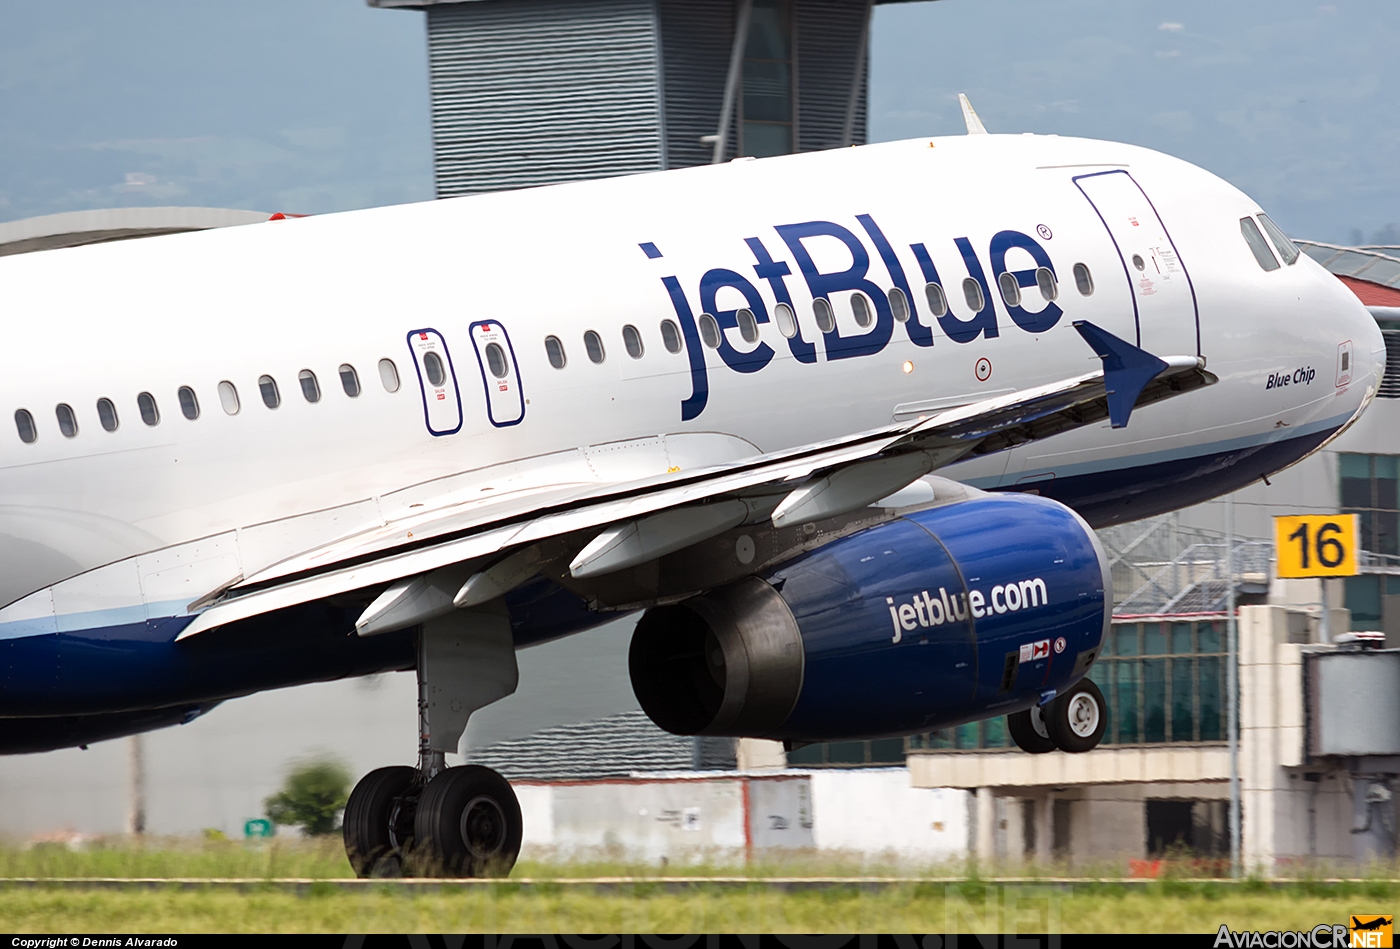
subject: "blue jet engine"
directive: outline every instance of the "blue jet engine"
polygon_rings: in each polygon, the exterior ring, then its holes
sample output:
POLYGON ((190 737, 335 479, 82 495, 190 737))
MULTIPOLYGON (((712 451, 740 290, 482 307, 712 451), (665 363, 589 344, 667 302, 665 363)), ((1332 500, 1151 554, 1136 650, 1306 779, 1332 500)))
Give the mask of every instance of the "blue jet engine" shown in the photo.
POLYGON ((983 495, 908 514, 831 542, 766 572, 679 603, 648 609, 636 628, 628 657, 633 686, 641 706, 658 726, 674 734, 736 736, 808 741, 907 735, 1001 715, 1045 703, 1082 677, 1097 656, 1110 621, 1112 594, 1107 560, 1095 534, 1075 512, 1052 500, 1028 494, 983 495))

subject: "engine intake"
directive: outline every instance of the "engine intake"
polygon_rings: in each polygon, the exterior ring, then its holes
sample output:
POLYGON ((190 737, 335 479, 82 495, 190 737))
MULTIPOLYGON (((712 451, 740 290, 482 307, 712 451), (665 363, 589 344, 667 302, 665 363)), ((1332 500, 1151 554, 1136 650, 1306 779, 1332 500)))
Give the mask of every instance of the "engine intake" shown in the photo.
POLYGON ((639 622, 630 647, 629 669, 639 703, 657 725, 676 734, 723 735, 763 735, 781 726, 790 715, 801 692, 805 659, 800 630, 787 604, 768 582, 752 577, 677 604, 648 610, 639 622))

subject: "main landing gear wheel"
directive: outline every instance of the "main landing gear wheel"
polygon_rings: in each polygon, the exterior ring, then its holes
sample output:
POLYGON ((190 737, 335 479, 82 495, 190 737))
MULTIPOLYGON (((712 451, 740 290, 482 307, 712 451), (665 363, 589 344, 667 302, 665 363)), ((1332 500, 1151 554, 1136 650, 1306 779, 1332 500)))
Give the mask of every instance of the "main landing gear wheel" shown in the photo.
POLYGON ((434 875, 479 877, 508 875, 518 856, 523 835, 523 821, 518 801, 508 782, 497 772, 481 766, 468 765, 444 770, 429 781, 420 798, 415 819, 415 842, 434 875))
POLYGON ((399 875, 399 849, 412 834, 411 809, 405 813, 401 800, 411 790, 418 773, 416 768, 406 766, 395 766, 377 769, 364 776, 352 791, 347 801, 343 819, 343 835, 347 856, 358 877, 364 878, 376 875, 399 875))
POLYGON ((1046 723, 1049 736, 1060 750, 1072 753, 1086 752, 1097 746, 1103 737, 1107 723, 1107 710, 1103 695, 1097 685, 1087 678, 1083 678, 1047 707, 1046 723))
POLYGON ((1055 750, 1057 746, 1054 740, 1050 737, 1044 715, 1046 710, 1039 707, 1033 707, 1007 716, 1008 730, 1013 741, 1022 751, 1033 754, 1042 754, 1055 750))

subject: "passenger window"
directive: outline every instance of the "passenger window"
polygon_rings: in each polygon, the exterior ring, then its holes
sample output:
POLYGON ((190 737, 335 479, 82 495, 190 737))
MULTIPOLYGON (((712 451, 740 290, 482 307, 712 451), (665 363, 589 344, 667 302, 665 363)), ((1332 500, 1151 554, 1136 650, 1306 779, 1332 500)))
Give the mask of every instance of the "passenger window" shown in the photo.
POLYGON ((669 352, 673 354, 680 353, 683 347, 682 339, 676 324, 673 320, 667 319, 660 322, 660 329, 664 347, 669 352))
POLYGON ((177 394, 182 413, 188 420, 196 420, 199 416, 199 405, 195 394, 192 388, 186 386, 180 388, 177 394))
POLYGON ((1036 282, 1043 299, 1048 302, 1054 302, 1058 296, 1058 289, 1056 277, 1049 268, 1041 267, 1036 270, 1035 275, 1036 282))
POLYGON ((280 393, 274 378, 268 375, 264 375, 259 378, 258 384, 261 396, 267 408, 272 409, 278 408, 280 404, 280 393))
POLYGON ((1141 272, 1141 271, 1145 271, 1145 260, 1139 255, 1135 253, 1132 257, 1132 262, 1134 267, 1141 272))
POLYGON ((824 334, 832 332, 835 328, 835 322, 834 313, 828 300, 824 298, 819 297, 813 300, 813 312, 819 330, 824 334))
POLYGON ((391 359, 383 358, 378 362, 378 369, 382 385, 387 392, 394 393, 399 390, 400 382, 396 367, 391 359))
POLYGON ((240 403, 236 388, 231 382, 226 380, 219 383, 218 392, 222 409, 230 416, 238 414, 240 410, 240 403))
POLYGON ((898 288, 892 288, 887 295, 894 320, 900 323, 908 322, 910 312, 907 299, 903 291, 898 288))
POLYGON ((320 401, 321 395, 317 378, 312 370, 304 369, 298 375, 299 383, 305 399, 311 404, 320 401))
POLYGON ((1268 272, 1279 268, 1278 260, 1274 257, 1258 227, 1250 216, 1240 219, 1240 230, 1261 269, 1268 272))
POLYGON ((351 364, 341 364, 338 369, 339 376, 343 390, 348 397, 355 398, 362 392, 357 372, 351 364))
POLYGON ((746 307, 735 312, 736 322, 742 338, 749 343, 757 342, 759 338, 759 328, 753 312, 746 307))
POLYGON ((775 319, 779 332, 786 338, 790 339, 796 337, 798 330, 797 321, 792 307, 785 303, 778 303, 775 307, 774 313, 775 319))
POLYGON ((1267 215, 1261 212, 1258 216, 1261 224, 1285 263, 1290 266, 1294 264, 1300 255, 1301 251, 1267 215))
POLYGON ((1021 290, 1016 276, 1008 272, 1003 272, 998 279, 999 288, 1007 307, 1019 307, 1021 300, 1021 290))
POLYGON ((137 398, 139 413, 144 424, 155 427, 160 421, 160 416, 156 400, 149 392, 141 392, 137 398))
POLYGON ((966 303, 974 311, 980 312, 985 307, 985 298, 979 282, 971 276, 963 280, 962 286, 966 303))
POLYGON ((556 369, 561 369, 565 367, 566 363, 566 357, 562 343, 557 337, 552 335, 545 338, 545 346, 548 359, 551 366, 556 369))
POLYGON ((601 338, 597 332, 590 330, 584 334, 585 352, 592 363, 599 364, 604 362, 606 355, 601 338))
POLYGON ((644 347, 639 331, 635 326, 628 324, 623 327, 622 334, 626 351, 631 358, 638 359, 642 357, 644 352, 644 347))
POLYGON ((76 436, 78 432, 77 420, 71 407, 65 403, 59 403, 56 408, 56 415, 61 433, 66 437, 71 438, 76 436))
POLYGON ((873 321, 871 306, 863 294, 857 293, 852 295, 851 302, 852 313, 857 325, 863 328, 870 326, 873 321))
POLYGON ((702 313, 698 321, 698 326, 702 342, 709 348, 716 349, 720 346, 721 340, 720 330, 716 319, 712 314, 702 313))
POLYGON ((15 421, 19 437, 26 444, 33 444, 37 439, 37 430, 31 413, 25 409, 20 409, 15 412, 15 421))
POLYGON ((496 379, 505 379, 508 373, 508 365, 504 351, 499 344, 492 342, 485 347, 485 354, 490 372, 496 379))
POLYGON ((103 429, 108 432, 115 432, 119 425, 117 413, 114 403, 109 398, 100 398, 96 404, 100 423, 103 429))
POLYGON ((1082 295, 1087 297, 1093 294, 1094 290, 1094 286, 1091 274, 1087 265, 1083 263, 1076 263, 1073 269, 1077 290, 1082 295))
POLYGON ((925 295, 932 315, 936 318, 945 316, 948 311, 947 301, 942 286, 934 281, 925 285, 925 295))
POLYGON ((423 355, 422 364, 431 386, 440 387, 444 385, 446 378, 446 371, 442 360, 436 353, 429 351, 423 355))

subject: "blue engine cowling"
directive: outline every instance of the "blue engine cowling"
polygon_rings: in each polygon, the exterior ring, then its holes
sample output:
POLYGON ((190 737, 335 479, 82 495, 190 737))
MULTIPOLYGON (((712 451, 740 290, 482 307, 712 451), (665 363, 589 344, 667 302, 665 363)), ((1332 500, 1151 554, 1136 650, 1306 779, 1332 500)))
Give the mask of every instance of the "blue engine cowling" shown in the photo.
POLYGON ((1093 531, 1076 513, 1059 503, 1032 495, 984 495, 906 515, 834 541, 762 574, 677 604, 647 610, 634 633, 629 660, 633 686, 642 707, 659 726, 674 733, 743 736, 807 741, 904 735, 1013 712, 1044 701, 1082 677, 1097 656, 1110 619, 1112 593, 1107 561, 1093 531))

